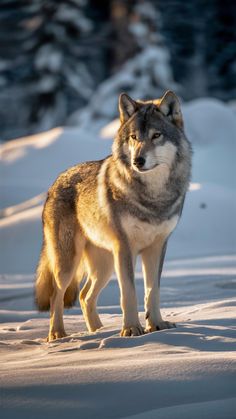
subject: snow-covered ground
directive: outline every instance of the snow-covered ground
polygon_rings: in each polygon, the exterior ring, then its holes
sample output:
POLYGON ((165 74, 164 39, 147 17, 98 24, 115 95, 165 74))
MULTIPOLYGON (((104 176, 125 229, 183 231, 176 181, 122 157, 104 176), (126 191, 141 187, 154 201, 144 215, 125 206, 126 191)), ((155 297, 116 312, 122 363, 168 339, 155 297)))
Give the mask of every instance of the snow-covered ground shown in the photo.
MULTIPOLYGON (((194 149, 192 182, 180 223, 170 240, 162 280, 161 298, 164 318, 177 323, 177 328, 129 338, 120 338, 121 317, 118 286, 114 276, 99 300, 99 309, 104 326, 98 333, 87 333, 79 305, 65 313, 65 323, 69 337, 47 344, 44 339, 48 328, 48 314, 38 314, 34 306, 33 297, 34 272, 41 245, 41 213, 46 191, 59 172, 80 161, 98 159, 109 153, 116 122, 101 130, 93 128, 58 128, 40 135, 9 142, 1 146, 0 187, 1 204, 0 235, 1 244, 0 255, 0 342, 1 418, 65 418, 69 413, 79 418, 189 419, 196 418, 218 419, 235 418, 236 402, 236 227, 235 219, 236 207, 235 183, 236 119, 232 110, 220 102, 210 99, 200 99, 184 105, 185 127, 194 149)), ((143 322, 143 285, 140 260, 135 271, 140 315, 143 322)))

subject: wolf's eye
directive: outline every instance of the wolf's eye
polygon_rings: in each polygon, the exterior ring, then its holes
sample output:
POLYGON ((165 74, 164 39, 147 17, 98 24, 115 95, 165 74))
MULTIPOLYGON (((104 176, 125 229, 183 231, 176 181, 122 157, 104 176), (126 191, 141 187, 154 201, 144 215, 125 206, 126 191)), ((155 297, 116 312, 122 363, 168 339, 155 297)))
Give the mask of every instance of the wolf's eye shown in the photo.
POLYGON ((160 137, 161 135, 161 133, 159 132, 157 132, 153 134, 152 139, 156 139, 160 137))
POLYGON ((137 139, 135 138, 137 138, 135 134, 131 134, 130 137, 135 140, 137 139))

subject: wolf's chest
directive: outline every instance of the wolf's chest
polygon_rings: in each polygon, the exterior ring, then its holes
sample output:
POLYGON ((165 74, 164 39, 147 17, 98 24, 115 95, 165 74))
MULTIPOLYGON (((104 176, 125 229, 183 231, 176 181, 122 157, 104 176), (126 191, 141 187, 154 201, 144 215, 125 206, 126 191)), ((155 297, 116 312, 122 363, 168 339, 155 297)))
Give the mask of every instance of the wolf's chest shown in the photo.
POLYGON ((139 252, 143 249, 151 245, 158 236, 168 237, 171 232, 173 231, 177 224, 179 217, 178 215, 173 216, 172 218, 164 221, 159 224, 153 224, 146 222, 142 221, 132 216, 128 215, 123 218, 122 223, 122 227, 127 237, 131 247, 137 252, 139 252))

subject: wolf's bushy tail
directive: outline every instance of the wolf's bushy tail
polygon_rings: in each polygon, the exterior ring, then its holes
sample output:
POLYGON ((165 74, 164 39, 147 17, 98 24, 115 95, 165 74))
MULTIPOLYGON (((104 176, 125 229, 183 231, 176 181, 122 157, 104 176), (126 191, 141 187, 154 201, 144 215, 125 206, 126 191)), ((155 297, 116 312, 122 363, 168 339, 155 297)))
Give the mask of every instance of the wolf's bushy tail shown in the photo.
MULTIPOLYGON (((48 311, 50 308, 50 298, 53 294, 55 283, 53 274, 51 270, 47 255, 44 247, 41 253, 39 262, 36 274, 35 295, 35 302, 40 312, 41 311, 48 311)), ((78 295, 78 280, 75 276, 72 280, 65 293, 64 300, 64 308, 71 308, 75 303, 77 299, 78 295)))
POLYGON ((48 311, 50 308, 50 298, 53 293, 53 275, 50 269, 48 260, 45 249, 43 247, 40 257, 39 263, 37 269, 36 275, 35 292, 35 302, 40 312, 41 311, 48 311))

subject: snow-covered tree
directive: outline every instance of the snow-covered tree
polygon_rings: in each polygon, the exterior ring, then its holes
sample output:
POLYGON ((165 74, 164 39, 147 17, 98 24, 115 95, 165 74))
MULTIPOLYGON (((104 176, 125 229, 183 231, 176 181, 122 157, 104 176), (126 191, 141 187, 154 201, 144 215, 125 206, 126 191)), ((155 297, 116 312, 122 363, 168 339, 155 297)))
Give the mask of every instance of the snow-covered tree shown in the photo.
MULTIPOLYGON (((126 91, 136 98, 157 97, 166 89, 174 88, 183 98, 188 99, 198 96, 211 95, 227 100, 235 98, 236 89, 236 9, 233 1, 229 0, 194 1, 172 0, 103 0, 1 0, 0 15, 0 139, 6 139, 36 132, 56 126, 65 124, 69 116, 79 109, 79 114, 92 114, 98 117, 104 115, 110 118, 115 116, 117 109, 117 97, 120 91, 126 91), (80 110, 90 104, 85 113, 80 110)), ((77 121, 75 115, 70 121, 77 121)))
POLYGON ((204 54, 208 85, 208 91, 210 95, 214 95, 224 100, 235 98, 236 94, 236 5, 235 1, 227 0, 220 0, 207 3, 204 5, 205 27, 205 35, 204 54), (212 22, 209 26, 208 22, 212 22))
POLYGON ((236 91, 236 5, 235 1, 229 0, 213 0, 209 1, 197 0, 192 1, 174 0, 159 0, 158 6, 162 16, 162 29, 171 58, 171 64, 173 71, 175 80, 183 86, 183 96, 186 98, 192 98, 198 96, 215 96, 225 100, 234 99, 236 91))
POLYGON ((4 121, 2 135, 7 131, 6 135, 11 137, 15 134, 28 133, 50 128, 54 126, 63 124, 68 114, 82 105, 86 103, 94 88, 94 81, 88 66, 89 49, 86 42, 93 27, 90 19, 86 18, 86 8, 87 4, 85 0, 75 0, 55 2, 54 0, 34 0, 33 2, 25 0, 2 0, 0 15, 0 34, 2 41, 0 48, 1 59, 0 64, 0 81, 1 85, 0 102, 0 117, 4 121))
POLYGON ((147 1, 137 0, 134 4, 130 12, 126 14, 122 8, 118 16, 124 18, 128 27, 129 35, 126 34, 127 39, 127 43, 132 39, 131 43, 136 45, 136 50, 133 48, 133 57, 126 61, 121 65, 122 60, 115 57, 115 61, 116 66, 113 70, 114 74, 102 83, 95 92, 87 106, 83 111, 77 112, 68 119, 68 123, 74 125, 81 124, 91 126, 91 121, 95 122, 101 120, 101 124, 104 119, 108 121, 116 117, 118 113, 117 103, 119 94, 124 91, 131 95, 135 99, 150 99, 159 97, 168 89, 173 89, 178 92, 181 87, 174 82, 170 61, 170 56, 160 31, 161 27, 161 17, 157 10, 151 2, 147 1))

